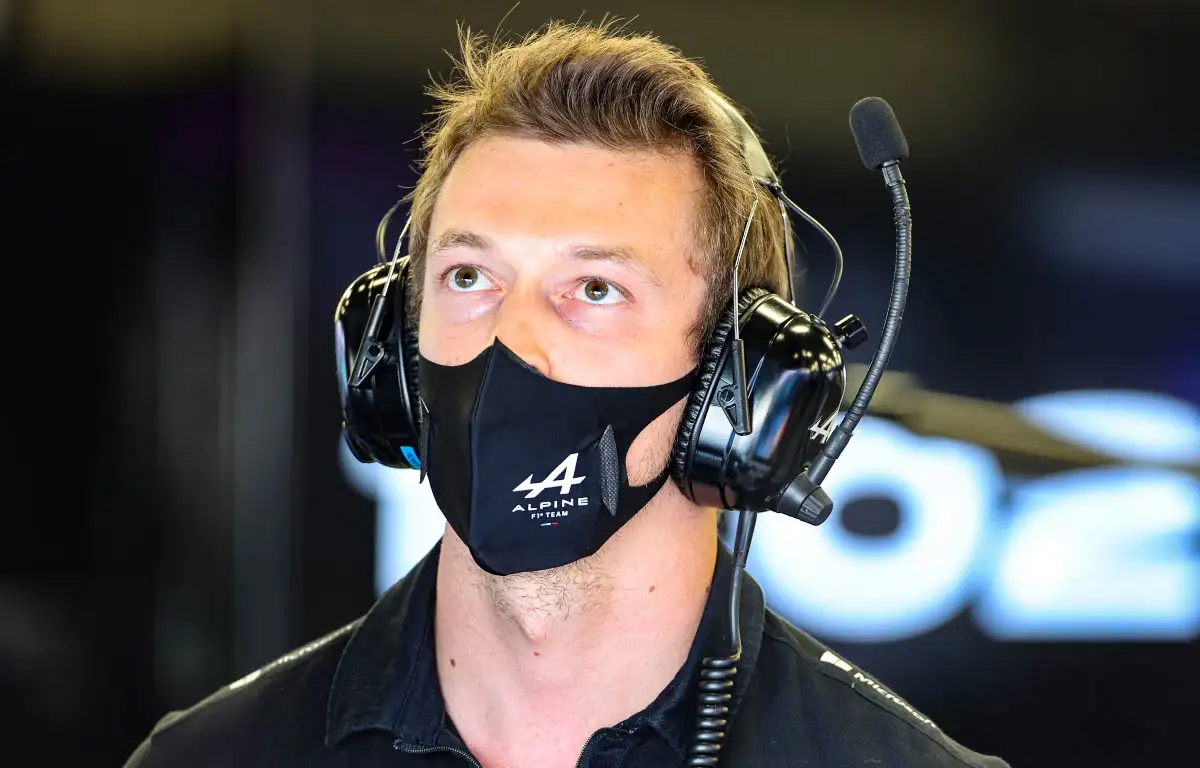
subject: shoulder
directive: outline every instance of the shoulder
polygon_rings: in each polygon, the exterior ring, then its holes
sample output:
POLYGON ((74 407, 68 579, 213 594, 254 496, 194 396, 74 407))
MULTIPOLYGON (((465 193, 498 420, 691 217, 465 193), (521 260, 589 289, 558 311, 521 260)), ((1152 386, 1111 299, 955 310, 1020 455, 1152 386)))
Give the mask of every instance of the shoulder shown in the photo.
POLYGON ((797 748, 820 750, 813 756, 831 764, 880 764, 901 768, 907 766, 958 768, 1009 768, 1001 758, 978 753, 958 743, 926 716, 874 678, 769 610, 764 623, 762 646, 745 703, 755 708, 769 701, 770 712, 760 713, 768 719, 787 719, 779 724, 798 742, 803 739, 806 746, 797 748))
POLYGON ((345 644, 361 620, 356 621, 286 654, 259 669, 222 688, 186 710, 173 712, 163 717, 126 763, 125 768, 156 768, 162 766, 186 768, 190 766, 275 764, 285 751, 319 748, 323 742, 328 693, 345 644))

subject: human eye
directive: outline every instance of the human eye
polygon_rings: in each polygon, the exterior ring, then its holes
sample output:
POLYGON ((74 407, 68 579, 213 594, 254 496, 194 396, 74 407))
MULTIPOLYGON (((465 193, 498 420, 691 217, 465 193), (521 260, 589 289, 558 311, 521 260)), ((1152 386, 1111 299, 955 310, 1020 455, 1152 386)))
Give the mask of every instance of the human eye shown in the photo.
POLYGON ((618 304, 626 301, 627 297, 622 289, 610 282, 600 278, 593 277, 585 280, 580 284, 573 297, 587 304, 599 306, 618 304))
POLYGON ((480 268, 468 265, 455 265, 442 272, 441 281, 449 290, 457 292, 471 292, 485 290, 493 284, 480 268))

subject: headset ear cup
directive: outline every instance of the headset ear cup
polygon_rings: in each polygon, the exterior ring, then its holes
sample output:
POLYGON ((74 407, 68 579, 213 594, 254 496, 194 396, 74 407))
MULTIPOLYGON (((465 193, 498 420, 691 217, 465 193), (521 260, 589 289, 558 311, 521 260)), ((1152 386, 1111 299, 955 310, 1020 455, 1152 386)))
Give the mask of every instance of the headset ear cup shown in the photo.
MULTIPOLYGON (((695 442, 701 419, 711 399, 711 391, 727 356, 727 342, 731 334, 734 320, 726 311, 721 317, 706 344, 699 363, 696 382, 684 411, 673 447, 670 467, 673 480, 686 492, 686 481, 691 462, 690 451, 695 442)), ((738 309, 739 318, 752 303, 771 292, 761 288, 748 288, 741 291, 738 309)))

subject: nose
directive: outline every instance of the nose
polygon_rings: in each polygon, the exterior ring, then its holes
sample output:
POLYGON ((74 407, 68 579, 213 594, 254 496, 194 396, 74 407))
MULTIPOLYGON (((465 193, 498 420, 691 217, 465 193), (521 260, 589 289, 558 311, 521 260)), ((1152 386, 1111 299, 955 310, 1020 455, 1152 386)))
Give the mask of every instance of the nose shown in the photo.
POLYGON ((514 288, 504 299, 497 313, 493 336, 498 339, 523 361, 548 378, 551 373, 546 341, 548 329, 553 327, 553 312, 535 291, 514 288))

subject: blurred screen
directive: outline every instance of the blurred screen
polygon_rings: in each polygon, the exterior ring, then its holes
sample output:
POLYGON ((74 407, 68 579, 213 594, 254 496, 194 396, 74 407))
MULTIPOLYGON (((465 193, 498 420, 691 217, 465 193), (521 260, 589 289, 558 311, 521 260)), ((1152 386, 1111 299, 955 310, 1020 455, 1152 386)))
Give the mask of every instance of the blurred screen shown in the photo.
MULTIPOLYGON (((816 529, 779 515, 760 514, 748 569, 764 588, 769 606, 793 623, 829 640, 888 642, 925 634, 967 609, 978 629, 991 640, 1088 641, 1189 640, 1200 632, 1200 479, 1178 472, 1139 466, 1133 462, 1192 463, 1200 459, 1200 409, 1175 399, 1149 393, 1092 391, 1045 395, 1017 404, 1028 419, 1073 441, 1130 460, 1129 466, 1077 470, 1026 480, 1006 478, 992 455, 982 448, 950 440, 918 436, 898 425, 867 417, 824 484, 836 504, 835 514, 816 529)), ((342 447, 340 467, 353 487, 377 505, 375 588, 381 592, 406 573, 443 534, 444 520, 416 472, 360 464, 342 447)))

